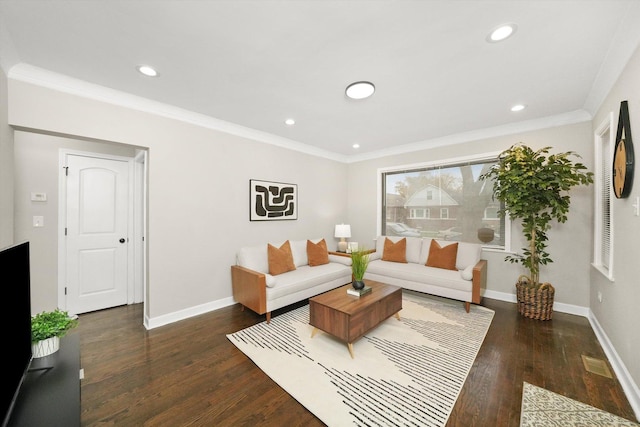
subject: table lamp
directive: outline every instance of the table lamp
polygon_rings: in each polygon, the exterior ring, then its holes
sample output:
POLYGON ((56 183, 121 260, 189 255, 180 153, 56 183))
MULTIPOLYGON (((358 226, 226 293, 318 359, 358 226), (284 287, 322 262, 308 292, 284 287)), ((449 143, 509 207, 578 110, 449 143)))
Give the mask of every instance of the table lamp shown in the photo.
POLYGON ((347 243, 345 238, 351 238, 351 232, 350 225, 342 224, 335 226, 335 237, 341 239, 338 245, 338 252, 346 252, 347 247, 347 243))

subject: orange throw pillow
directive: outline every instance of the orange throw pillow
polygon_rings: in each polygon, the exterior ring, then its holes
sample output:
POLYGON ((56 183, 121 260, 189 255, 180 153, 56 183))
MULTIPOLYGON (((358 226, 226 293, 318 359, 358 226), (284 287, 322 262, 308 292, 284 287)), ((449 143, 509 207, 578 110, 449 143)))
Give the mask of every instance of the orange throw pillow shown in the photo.
POLYGON ((269 274, 273 275, 277 275, 297 269, 294 264, 292 253, 289 241, 288 240, 279 248, 277 248, 268 243, 268 254, 269 274))
POLYGON ((309 266, 316 266, 330 263, 329 262, 328 251, 325 240, 323 239, 316 244, 307 239, 307 250, 308 262, 309 266))
POLYGON ((431 240, 428 258, 426 264, 426 266, 441 268, 451 270, 456 270, 456 262, 458 246, 458 242, 441 247, 435 239, 431 240))
POLYGON ((402 263, 407 263, 406 256, 406 238, 401 239, 395 243, 394 243, 389 239, 385 237, 385 241, 383 251, 382 260, 386 261, 402 263))

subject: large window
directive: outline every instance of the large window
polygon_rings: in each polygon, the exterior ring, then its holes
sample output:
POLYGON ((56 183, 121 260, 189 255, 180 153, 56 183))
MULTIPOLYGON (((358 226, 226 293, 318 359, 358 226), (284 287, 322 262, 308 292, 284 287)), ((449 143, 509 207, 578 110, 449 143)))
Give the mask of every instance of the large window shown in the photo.
POLYGON ((492 198, 493 182, 480 180, 479 176, 495 163, 497 155, 479 159, 457 159, 444 164, 429 164, 413 166, 409 168, 380 170, 382 197, 381 233, 385 235, 397 235, 411 237, 434 237, 447 240, 480 243, 490 247, 505 248, 505 219, 497 215, 502 206, 492 198))

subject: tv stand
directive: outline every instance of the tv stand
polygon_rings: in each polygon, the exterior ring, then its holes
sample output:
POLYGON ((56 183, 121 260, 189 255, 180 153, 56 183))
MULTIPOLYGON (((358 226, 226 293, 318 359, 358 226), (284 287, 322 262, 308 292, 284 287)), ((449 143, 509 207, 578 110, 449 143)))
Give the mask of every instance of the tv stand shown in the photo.
POLYGON ((60 348, 56 353, 42 358, 33 359, 15 404, 8 426, 23 426, 28 427, 51 426, 80 427, 80 362, 79 331, 71 331, 61 339, 60 348))

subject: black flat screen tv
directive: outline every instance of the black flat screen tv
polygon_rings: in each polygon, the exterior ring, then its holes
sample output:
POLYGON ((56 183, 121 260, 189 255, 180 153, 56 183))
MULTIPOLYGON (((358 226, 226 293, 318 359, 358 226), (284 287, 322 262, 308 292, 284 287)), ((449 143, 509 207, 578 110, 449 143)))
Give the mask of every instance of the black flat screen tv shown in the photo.
POLYGON ((11 316, 3 327, 4 353, 3 378, 0 384, 1 391, 0 404, 0 414, 3 420, 2 426, 4 427, 8 424, 14 404, 17 398, 19 391, 32 360, 31 339, 31 312, 30 289, 30 263, 29 242, 24 242, 0 250, 0 272, 2 272, 2 291, 7 303, 6 308, 11 310, 11 316))

